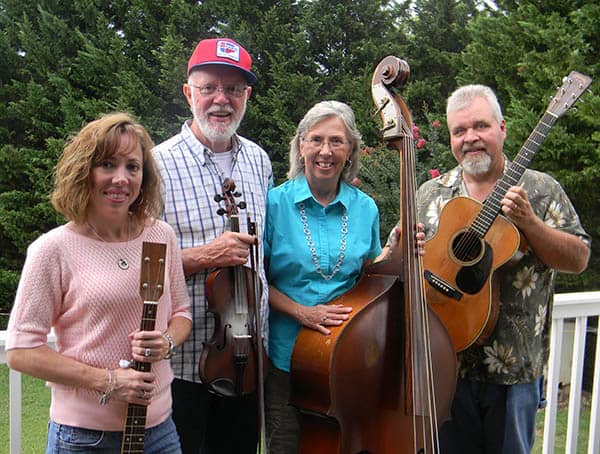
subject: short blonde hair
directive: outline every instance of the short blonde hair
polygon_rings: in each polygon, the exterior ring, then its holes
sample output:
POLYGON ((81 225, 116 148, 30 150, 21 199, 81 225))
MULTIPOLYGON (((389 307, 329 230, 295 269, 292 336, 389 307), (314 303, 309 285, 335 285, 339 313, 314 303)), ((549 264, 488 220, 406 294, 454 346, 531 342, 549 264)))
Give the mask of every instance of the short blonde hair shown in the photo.
POLYGON ((89 123, 67 142, 54 171, 54 188, 50 198, 53 207, 69 220, 82 224, 86 221, 90 194, 90 176, 92 168, 115 154, 124 135, 142 148, 143 174, 140 195, 129 207, 130 211, 135 218, 142 223, 148 218, 155 218, 160 215, 163 205, 160 190, 160 177, 151 152, 154 145, 146 129, 127 113, 111 113, 103 116, 89 123))

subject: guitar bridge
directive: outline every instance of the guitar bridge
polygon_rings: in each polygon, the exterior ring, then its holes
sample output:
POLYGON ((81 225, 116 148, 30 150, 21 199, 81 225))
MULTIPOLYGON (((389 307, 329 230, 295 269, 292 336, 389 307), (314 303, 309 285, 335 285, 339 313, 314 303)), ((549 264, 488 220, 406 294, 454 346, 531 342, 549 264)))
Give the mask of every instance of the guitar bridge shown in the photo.
POLYGON ((454 299, 459 300, 463 297, 463 293, 456 289, 449 283, 435 275, 428 270, 424 270, 424 277, 426 280, 433 288, 447 296, 454 299))

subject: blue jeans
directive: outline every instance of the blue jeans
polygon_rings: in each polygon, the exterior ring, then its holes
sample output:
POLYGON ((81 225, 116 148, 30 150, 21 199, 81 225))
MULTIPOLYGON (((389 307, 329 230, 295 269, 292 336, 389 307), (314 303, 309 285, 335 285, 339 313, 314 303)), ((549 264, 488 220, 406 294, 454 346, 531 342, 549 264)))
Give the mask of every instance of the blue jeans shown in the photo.
POLYGON ((452 406, 451 419, 442 426, 439 433, 441 452, 445 454, 529 454, 533 447, 535 431, 535 419, 540 399, 540 379, 530 383, 511 385, 500 385, 459 378, 452 406))
MULTIPOLYGON (((89 452, 107 454, 120 453, 123 432, 101 431, 81 428, 59 424, 50 420, 49 424, 46 454, 85 453, 89 452)), ((180 444, 172 418, 170 416, 166 421, 145 431, 144 454, 181 454, 180 444)))

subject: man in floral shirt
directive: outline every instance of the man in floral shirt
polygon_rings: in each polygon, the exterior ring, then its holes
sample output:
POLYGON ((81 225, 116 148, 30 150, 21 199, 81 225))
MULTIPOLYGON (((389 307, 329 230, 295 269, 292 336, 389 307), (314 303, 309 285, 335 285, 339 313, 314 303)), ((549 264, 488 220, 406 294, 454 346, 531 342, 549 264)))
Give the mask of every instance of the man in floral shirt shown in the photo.
MULTIPOLYGON (((579 273, 586 268, 590 253, 590 237, 583 229, 572 204, 558 182, 549 175, 526 169, 519 185, 509 188, 502 202, 502 213, 516 225, 525 238, 528 248, 523 257, 498 271, 500 282, 499 316, 494 330, 483 345, 474 345, 459 353, 459 377, 450 420, 440 430, 441 453, 530 453, 534 441, 535 416, 540 398, 541 376, 548 357, 552 302, 556 271, 579 273)), ((503 146, 506 135, 506 124, 496 97, 490 88, 480 85, 469 85, 457 89, 447 101, 447 118, 452 152, 459 165, 448 172, 424 183, 418 190, 419 221, 424 224, 427 238, 431 238, 437 230, 440 211, 448 200, 458 196, 467 196, 483 202, 510 164, 503 153, 503 146)), ((387 244, 394 240, 394 229, 387 244)))

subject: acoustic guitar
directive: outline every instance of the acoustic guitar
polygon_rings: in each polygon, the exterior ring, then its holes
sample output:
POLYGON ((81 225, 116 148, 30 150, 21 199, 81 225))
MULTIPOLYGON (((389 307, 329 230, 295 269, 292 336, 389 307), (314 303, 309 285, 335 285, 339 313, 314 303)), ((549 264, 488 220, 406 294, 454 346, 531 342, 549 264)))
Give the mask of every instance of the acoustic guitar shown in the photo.
POLYGON ((437 233, 426 242, 426 253, 423 259, 427 301, 446 326, 456 351, 464 350, 475 342, 482 342, 490 335, 496 324, 498 313, 499 280, 494 278, 494 273, 511 259, 519 249, 520 235, 515 226, 501 214, 501 202, 510 187, 517 185, 556 120, 562 116, 591 84, 592 79, 573 70, 564 80, 541 119, 501 179, 497 181, 491 193, 483 203, 468 197, 457 197, 448 201, 440 212, 437 233))

